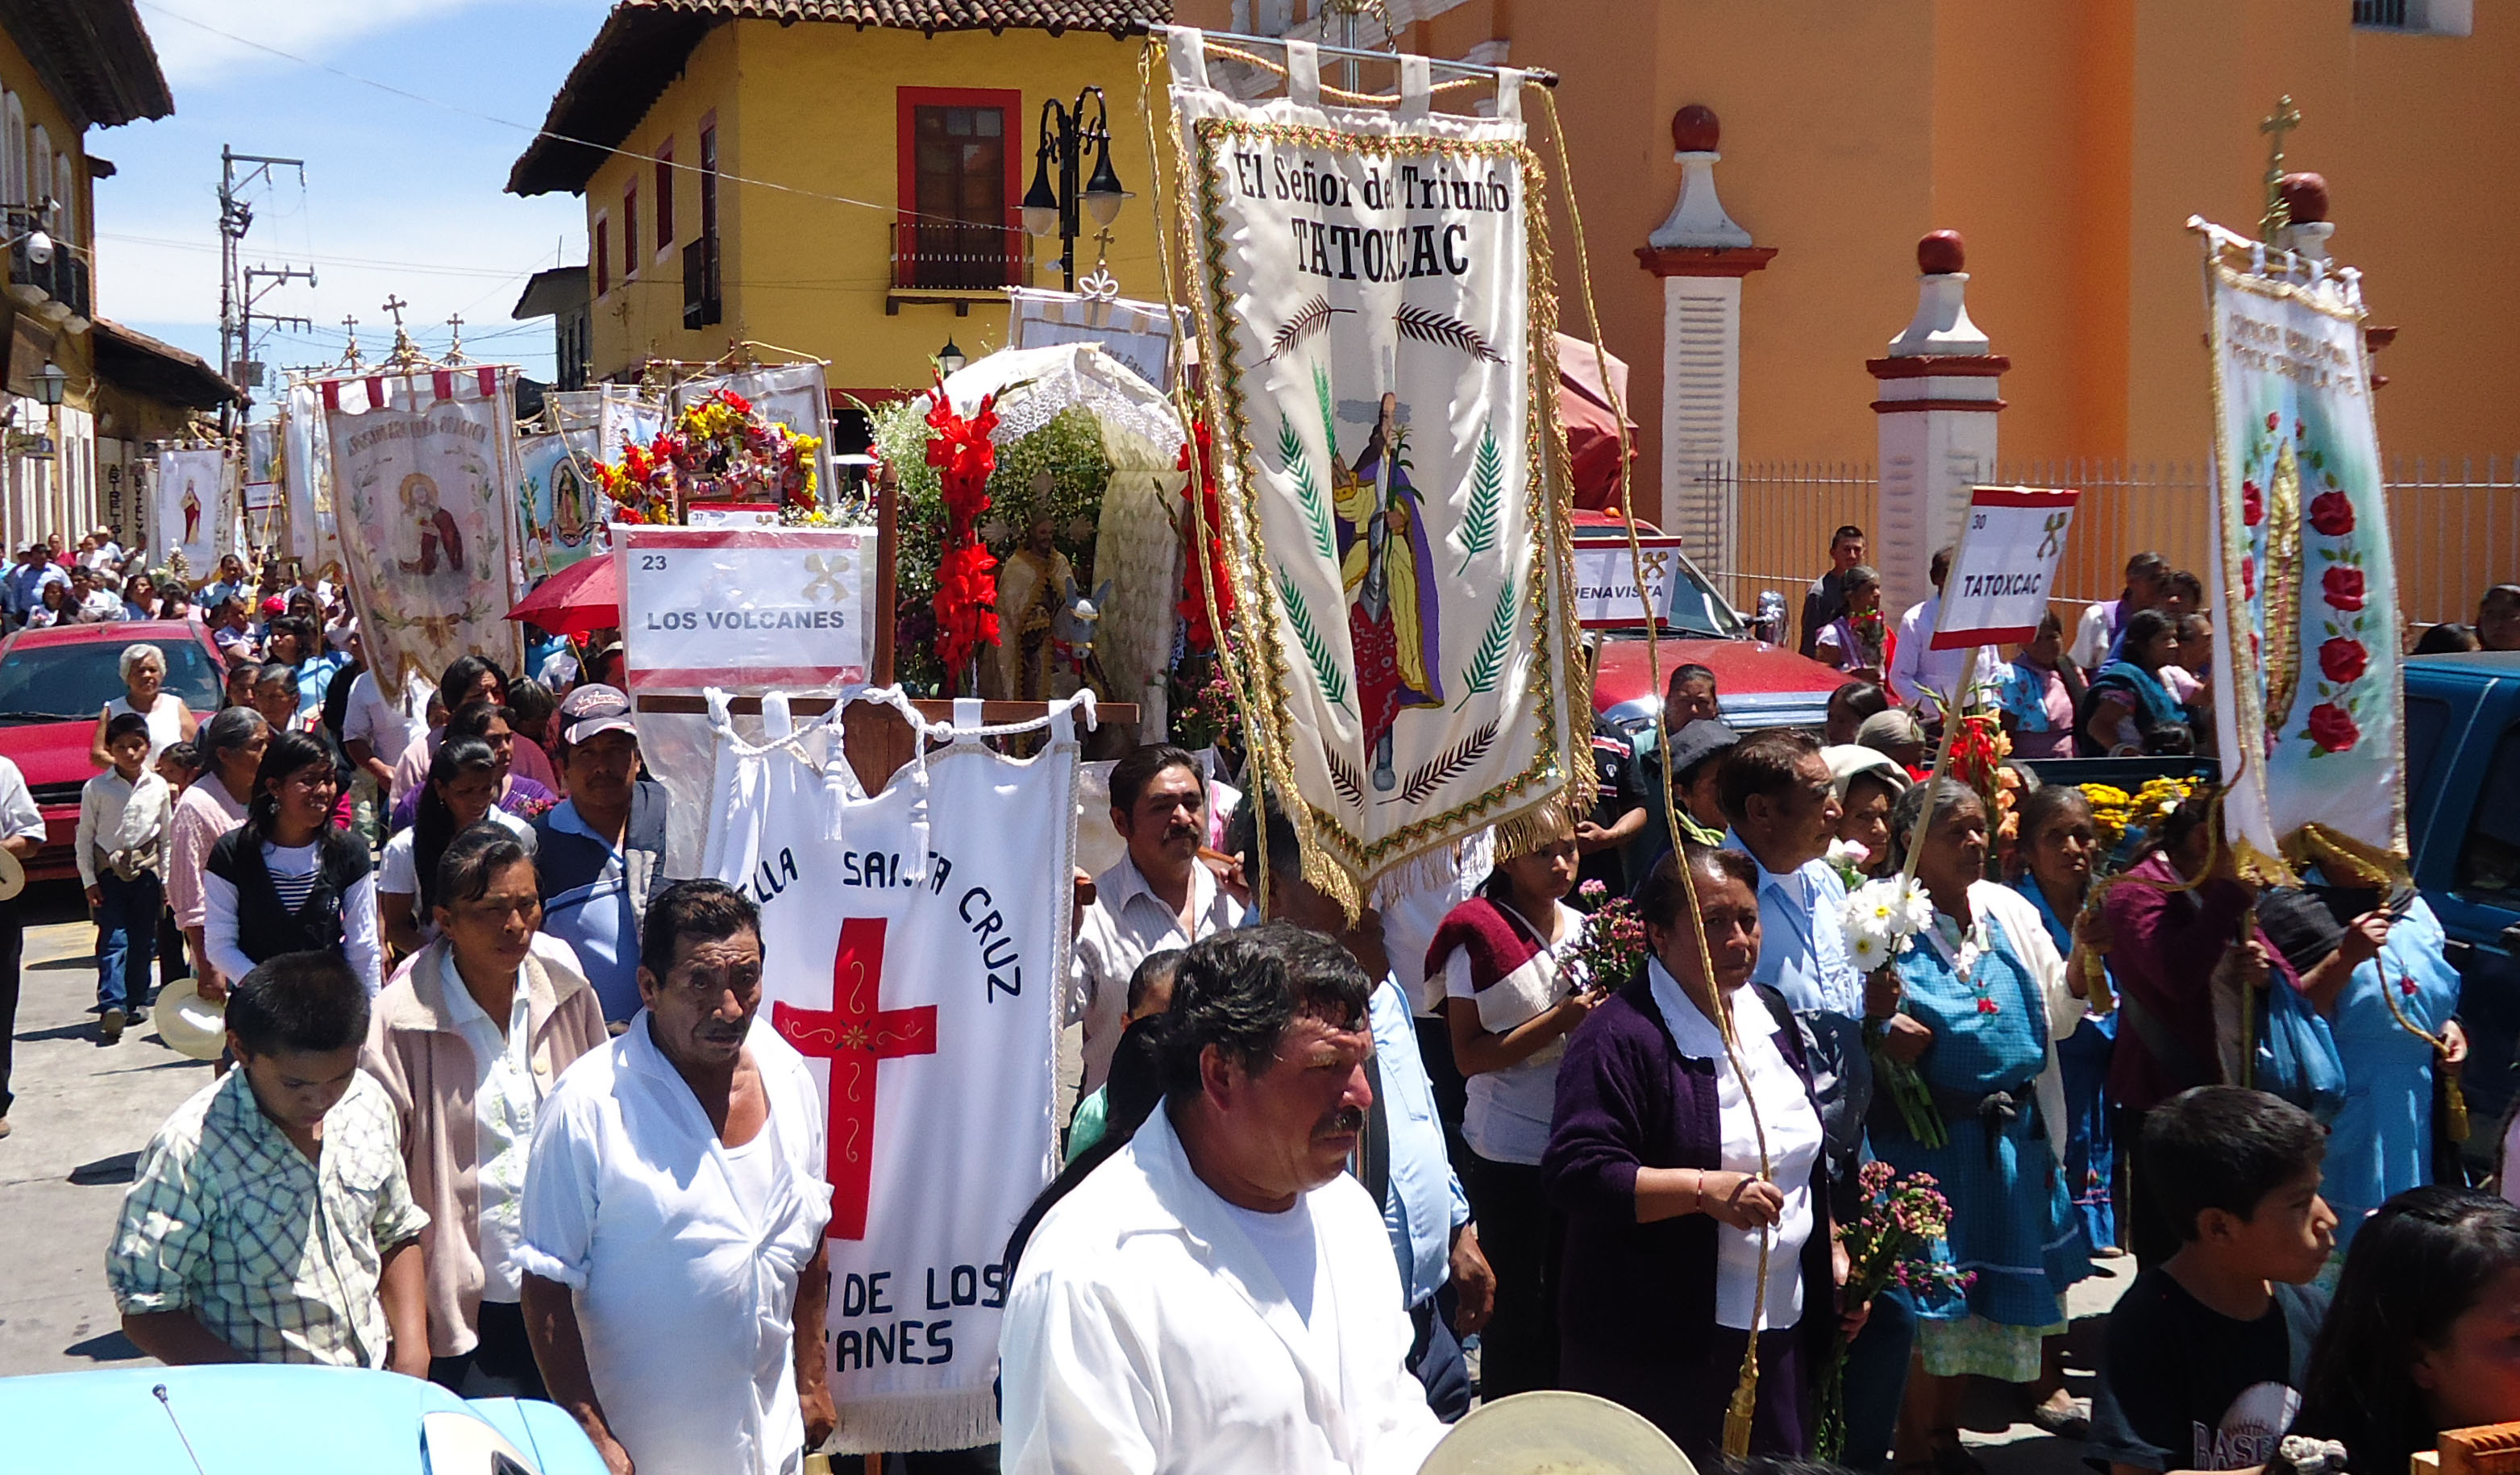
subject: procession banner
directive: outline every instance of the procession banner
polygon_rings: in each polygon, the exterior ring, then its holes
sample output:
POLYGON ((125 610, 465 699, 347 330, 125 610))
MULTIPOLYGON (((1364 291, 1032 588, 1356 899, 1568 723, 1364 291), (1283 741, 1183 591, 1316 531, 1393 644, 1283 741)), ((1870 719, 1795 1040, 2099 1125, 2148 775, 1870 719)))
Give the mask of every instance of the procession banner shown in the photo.
POLYGON ((1929 648, 1938 649, 2031 642, 2048 611, 2048 597, 2080 496, 2079 490, 1981 486, 1973 489, 1965 523, 1941 592, 1940 611, 1929 648))
POLYGON ((520 437, 518 447, 521 473, 517 502, 522 561, 527 580, 539 580, 603 551, 606 498, 570 454, 565 437, 556 432, 520 437))
POLYGON ((2245 240, 2191 218, 2204 246, 2216 436, 2216 483, 2213 573, 2215 714, 2227 784, 2224 827, 2245 873, 2276 881, 2315 862, 2338 884, 2399 884, 2407 879, 2404 734, 2396 581, 2362 334, 2364 312, 2359 275, 2294 259, 2291 275, 2268 275, 2245 240))
POLYGON ((487 654, 511 672, 522 668, 521 627, 503 618, 518 598, 511 499, 518 474, 512 407, 513 367, 484 367, 316 381, 333 455, 332 476, 342 560, 371 670, 385 697, 398 702, 410 675, 435 681, 449 663, 467 653, 487 654))
POLYGON ((157 510, 152 522, 163 554, 170 559, 180 556, 185 576, 199 581, 212 576, 221 553, 229 551, 220 535, 220 518, 225 507, 226 452, 214 447, 202 449, 172 449, 159 452, 157 510))
POLYGON ((1588 697, 1576 645, 1569 500, 1543 454, 1555 437, 1554 293, 1533 245, 1546 230, 1537 159, 1525 146, 1518 71, 1501 70, 1492 119, 1429 112, 1426 59, 1403 56, 1396 112, 1323 107, 1316 48, 1287 41, 1288 97, 1247 104, 1209 84, 1201 33, 1166 31, 1194 231, 1193 292, 1231 567, 1252 639, 1254 747, 1303 838, 1306 878, 1352 905, 1385 882, 1405 886, 1459 838, 1498 826, 1508 848, 1548 810, 1584 812, 1592 802, 1588 697))
POLYGON ((1586 628, 1640 627, 1648 608, 1661 620, 1669 620, 1675 571, 1684 540, 1673 536, 1642 536, 1638 540, 1640 559, 1632 559, 1626 539, 1589 539, 1578 543, 1574 552, 1573 603, 1579 624, 1586 628), (1636 579, 1641 564, 1644 581, 1642 592, 1636 579))
POLYGON ((632 691, 771 686, 827 687, 864 683, 872 655, 873 530, 696 528, 622 524, 613 530, 613 557, 620 560, 626 683, 632 691))
POLYGON ((331 452, 322 400, 311 383, 292 382, 284 401, 280 425, 282 485, 287 505, 287 551, 317 571, 344 566, 333 499, 331 452))
POLYGON ((1009 287, 1010 309, 1009 349, 1038 348, 1072 342, 1093 342, 1153 386, 1170 385, 1178 336, 1174 315, 1163 304, 1117 297, 1102 299, 1075 293, 1009 287))
POLYGON ((830 412, 825 367, 819 360, 780 366, 747 368, 730 374, 693 380, 675 387, 675 412, 720 388, 730 389, 753 406, 769 422, 787 426, 792 433, 817 437, 815 494, 821 507, 830 508, 836 486, 832 457, 830 412))
POLYGON ((831 1298, 827 1331, 838 1453, 968 1449, 999 1438, 993 1384, 1009 1272, 1001 1257, 1015 1221, 1057 1171, 1053 1068, 1068 961, 1072 826, 1078 750, 1067 703, 1055 710, 1045 750, 1021 762, 956 739, 868 796, 840 752, 840 708, 799 735, 787 733, 784 698, 765 700, 765 747, 742 742, 713 693, 718 761, 704 872, 743 890, 761 907, 763 1018, 807 1058, 829 1104, 831 1298))

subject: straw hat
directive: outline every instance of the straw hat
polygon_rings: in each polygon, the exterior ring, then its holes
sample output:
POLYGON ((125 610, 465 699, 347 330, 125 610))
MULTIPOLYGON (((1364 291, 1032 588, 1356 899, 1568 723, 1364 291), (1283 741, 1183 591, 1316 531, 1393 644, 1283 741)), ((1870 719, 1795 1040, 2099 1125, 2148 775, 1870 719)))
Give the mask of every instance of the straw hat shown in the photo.
POLYGON ((152 1019, 164 1043, 179 1053, 195 1060, 216 1061, 225 1050, 224 1005, 215 1005, 202 998, 197 980, 188 975, 164 986, 152 1007, 152 1019))
POLYGON ((1649 1421, 1622 1406, 1589 1395, 1562 1390, 1521 1393, 1479 1408, 1459 1422, 1429 1454, 1418 1475, 1695 1475, 1694 1467, 1678 1447, 1649 1421))

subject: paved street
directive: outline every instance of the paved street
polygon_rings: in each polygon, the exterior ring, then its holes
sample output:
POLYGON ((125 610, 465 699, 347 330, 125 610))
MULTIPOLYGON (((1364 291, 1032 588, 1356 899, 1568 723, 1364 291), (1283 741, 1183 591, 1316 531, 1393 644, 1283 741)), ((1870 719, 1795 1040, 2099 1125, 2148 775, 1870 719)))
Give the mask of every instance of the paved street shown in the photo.
MULTIPOLYGON (((167 1112, 210 1079, 210 1069, 167 1050, 151 1026, 135 1027, 112 1050, 97 1045, 94 1034, 92 938, 74 887, 58 883, 29 891, 23 997, 17 1025, 17 1094, 12 1136, 0 1141, 0 1225, 9 1226, 10 1255, 0 1281, 0 1375, 82 1369, 140 1360, 122 1334, 102 1274, 103 1253, 137 1153, 167 1112)), ((1988 1385, 1971 1401, 1965 1435, 1994 1475, 2078 1475, 2081 1448, 2046 1435, 2023 1420, 2007 1390, 1988 1385)), ((2073 1292, 2074 1337, 2069 1368, 2076 1392, 2087 1395, 2102 1315, 2133 1272, 2120 1260, 2073 1292)))
POLYGON ((74 882, 31 887, 23 902, 27 909, 22 999, 18 1018, 13 1135, 0 1140, 0 1225, 7 1225, 8 1258, 0 1276, 0 1375, 86 1368, 135 1361, 140 1356, 122 1336, 103 1275, 104 1251, 138 1151, 169 1110, 211 1079, 211 1067, 177 1056, 147 1024, 132 1029, 111 1050, 97 1044, 91 1007, 94 998, 93 935, 74 882))

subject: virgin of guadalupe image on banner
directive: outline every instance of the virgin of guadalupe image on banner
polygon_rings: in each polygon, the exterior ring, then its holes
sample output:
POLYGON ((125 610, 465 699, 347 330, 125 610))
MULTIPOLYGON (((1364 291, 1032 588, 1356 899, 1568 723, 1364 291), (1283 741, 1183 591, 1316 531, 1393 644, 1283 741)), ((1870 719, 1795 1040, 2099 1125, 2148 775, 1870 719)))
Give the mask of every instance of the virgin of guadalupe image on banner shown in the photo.
POLYGON ((1000 1437, 994 1379, 1009 1273, 1001 1258, 1015 1223, 1058 1168, 1053 1077, 1068 969, 1079 718, 1092 722, 1091 693, 1052 706, 1049 718, 991 733, 1047 732, 1041 751, 1020 761, 983 747, 978 730, 922 724, 894 689, 861 698, 896 704, 913 725, 915 759, 870 794, 840 752, 841 702, 825 720, 795 731, 784 693, 764 697, 760 746, 737 737, 723 693, 708 693, 717 753, 701 871, 742 890, 761 907, 762 1020, 802 1054, 824 1092, 828 1119, 830 1384, 837 1415, 833 1453, 969 1449, 1000 1437))
POLYGON ((557 432, 521 437, 518 449, 522 474, 517 499, 521 559, 527 579, 538 579, 575 564, 603 547, 601 494, 570 453, 568 438, 557 432))
POLYGON ((1194 304, 1217 453, 1226 556, 1251 633, 1253 748, 1277 791, 1290 796, 1309 879, 1353 906, 1456 841, 1495 826, 1508 843, 1543 811, 1590 806, 1589 702, 1572 607, 1571 500, 1556 475, 1554 291, 1533 240, 1544 228, 1539 162, 1526 147, 1518 72, 1501 72, 1492 118, 1432 112, 1426 59, 1400 56, 1400 105, 1393 111, 1325 107, 1314 47, 1287 41, 1285 98, 1244 103, 1210 85, 1202 33, 1166 30, 1192 238, 1194 304))
POLYGON ((2215 707, 2226 779, 2225 827, 2245 874, 2289 883, 2295 868, 2317 864, 2337 883, 2395 886, 2408 882, 2398 599, 2362 330, 2365 315, 2360 274, 2306 257, 2289 257, 2191 217, 2204 250, 2216 433, 2215 707))
POLYGON ((511 400, 512 368, 483 368, 318 381, 333 454, 337 521, 345 571, 371 668, 386 697, 399 701, 404 681, 415 672, 429 680, 464 653, 487 653, 511 671, 521 666, 520 628, 503 617, 518 599, 512 515, 507 504, 518 477, 511 400))

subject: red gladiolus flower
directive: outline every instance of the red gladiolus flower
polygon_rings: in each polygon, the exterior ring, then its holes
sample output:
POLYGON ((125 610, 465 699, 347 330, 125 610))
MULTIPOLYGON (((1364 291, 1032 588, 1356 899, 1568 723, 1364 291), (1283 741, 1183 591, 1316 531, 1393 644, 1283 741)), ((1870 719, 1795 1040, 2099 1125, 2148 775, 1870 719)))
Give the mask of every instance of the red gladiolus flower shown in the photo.
POLYGON ((2352 531, 2356 525, 2355 512, 2350 501, 2341 491, 2329 491, 2313 498, 2309 519, 2318 532, 2330 537, 2340 537, 2352 531))
POLYGON ((2360 679, 2366 670, 2368 654, 2364 646, 2358 641, 2340 638, 2325 641, 2319 648, 2319 662, 2322 673, 2331 684, 2344 685, 2360 679))
POLYGON ((2344 752, 2358 744, 2361 736, 2359 728, 2350 712, 2336 703, 2322 703, 2311 709, 2307 725, 2309 736, 2318 746, 2329 752, 2344 752))
POLYGON ((2241 566, 2241 576, 2244 598, 2253 599, 2256 594, 2256 564, 2253 557, 2244 557, 2241 566))
POLYGON ((2322 578, 2322 590, 2325 601, 2332 608, 2345 612, 2359 611, 2363 607, 2365 593, 2364 575, 2361 569, 2343 566, 2330 566, 2322 578))
POLYGON ((2242 487, 2243 516, 2244 525, 2254 527, 2260 524, 2264 515, 2264 501, 2262 489, 2254 481, 2244 480, 2242 487))
POLYGON ((2274 431, 2278 426, 2280 417, 2278 412, 2270 412, 2267 418, 2267 427, 2269 431, 2274 431))

